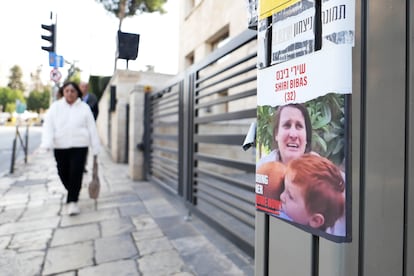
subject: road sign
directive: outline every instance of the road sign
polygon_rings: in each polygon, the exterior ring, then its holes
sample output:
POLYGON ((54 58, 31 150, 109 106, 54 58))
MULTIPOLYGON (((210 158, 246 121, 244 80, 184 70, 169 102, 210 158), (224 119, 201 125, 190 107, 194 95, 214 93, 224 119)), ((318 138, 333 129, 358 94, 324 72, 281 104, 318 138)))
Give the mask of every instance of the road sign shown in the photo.
POLYGON ((63 67, 64 65, 64 60, 63 56, 57 54, 53 52, 49 52, 49 65, 55 68, 59 67, 63 67))
POLYGON ((17 98, 16 103, 16 113, 20 114, 24 113, 24 112, 26 109, 26 105, 19 100, 17 98))
POLYGON ((59 82, 62 76, 61 72, 56 68, 53 68, 50 73, 50 79, 55 82, 59 82))

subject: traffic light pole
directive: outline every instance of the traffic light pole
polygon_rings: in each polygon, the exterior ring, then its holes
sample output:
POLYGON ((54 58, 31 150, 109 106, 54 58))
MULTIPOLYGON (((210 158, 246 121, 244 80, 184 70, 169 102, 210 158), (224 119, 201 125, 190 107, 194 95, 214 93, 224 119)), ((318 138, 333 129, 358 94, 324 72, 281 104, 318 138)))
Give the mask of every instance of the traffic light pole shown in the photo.
MULTIPOLYGON (((42 46, 41 49, 46 51, 50 53, 56 53, 56 31, 57 21, 57 17, 56 15, 55 22, 50 24, 51 25, 41 24, 41 28, 49 32, 45 35, 41 35, 41 38, 49 42, 49 46, 42 46)), ((50 19, 52 20, 52 13, 51 11, 50 19)))

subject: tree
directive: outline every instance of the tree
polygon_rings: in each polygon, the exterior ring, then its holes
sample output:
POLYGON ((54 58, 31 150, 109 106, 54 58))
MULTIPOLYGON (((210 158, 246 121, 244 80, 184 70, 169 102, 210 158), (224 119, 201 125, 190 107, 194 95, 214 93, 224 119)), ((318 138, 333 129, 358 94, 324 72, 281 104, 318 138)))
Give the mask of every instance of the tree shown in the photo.
POLYGON ((142 12, 151 13, 156 12, 165 13, 163 6, 168 0, 95 0, 102 4, 106 10, 114 14, 119 20, 119 25, 118 30, 121 30, 122 23, 125 18, 135 16, 138 12, 142 12))
MULTIPOLYGON (((102 4, 106 10, 114 14, 119 20, 118 31, 121 31, 122 22, 126 17, 130 17, 135 16, 138 12, 142 12, 149 13, 158 12, 162 14, 165 13, 163 6, 168 0, 95 0, 102 4)), ((114 68, 116 71, 117 60, 117 56, 115 56, 114 68)))
POLYGON ((31 87, 33 87, 29 90, 33 90, 40 91, 44 88, 44 86, 41 79, 42 66, 39 66, 36 70, 36 71, 30 74, 31 80, 31 87))
POLYGON ((10 70, 11 75, 9 76, 9 80, 8 87, 14 90, 19 90, 23 92, 25 89, 22 79, 23 74, 21 69, 18 65, 14 65, 10 70))
POLYGON ((20 102, 24 103, 25 101, 22 91, 18 90, 15 90, 8 87, 0 87, 0 105, 3 106, 3 111, 12 113, 15 109, 16 105, 16 100, 20 100, 20 102))
POLYGON ((28 97, 27 98, 27 109, 30 110, 35 111, 39 113, 42 109, 44 110, 48 108, 49 107, 50 99, 51 92, 46 89, 42 92, 36 91, 32 91, 28 97))
POLYGON ((103 77, 101 76, 90 76, 89 80, 89 84, 90 92, 91 92, 97 97, 98 101, 99 101, 102 96, 104 91, 108 84, 111 78, 110 76, 103 77))
POLYGON ((68 74, 64 82, 71 81, 73 81, 79 84, 81 80, 81 70, 80 68, 76 66, 76 61, 72 62, 74 63, 68 63, 71 65, 69 69, 68 70, 68 74))

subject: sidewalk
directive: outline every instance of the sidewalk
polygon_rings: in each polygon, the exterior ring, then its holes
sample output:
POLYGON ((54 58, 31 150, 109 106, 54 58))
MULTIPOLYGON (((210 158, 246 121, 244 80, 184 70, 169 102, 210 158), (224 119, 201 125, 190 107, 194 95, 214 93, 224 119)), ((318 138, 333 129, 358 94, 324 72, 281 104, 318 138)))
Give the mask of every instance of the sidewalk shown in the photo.
MULTIPOLYGON (((88 198, 87 185, 91 178, 91 167, 84 177, 84 183, 79 202, 81 214, 77 216, 68 216, 65 212, 65 199, 66 193, 57 175, 53 155, 49 153, 35 153, 28 158, 28 164, 17 163, 14 174, 3 176, 0 181, 0 275, 18 276, 39 275, 89 276, 122 275, 178 275, 182 276, 199 275, 217 276, 228 275, 254 275, 253 260, 193 215, 192 220, 185 220, 187 212, 182 202, 156 185, 149 182, 140 182, 129 180, 127 173, 127 165, 113 163, 105 151, 99 155, 99 173, 102 186, 100 196, 96 202, 88 198)), ((87 165, 93 164, 90 158, 87 165)))

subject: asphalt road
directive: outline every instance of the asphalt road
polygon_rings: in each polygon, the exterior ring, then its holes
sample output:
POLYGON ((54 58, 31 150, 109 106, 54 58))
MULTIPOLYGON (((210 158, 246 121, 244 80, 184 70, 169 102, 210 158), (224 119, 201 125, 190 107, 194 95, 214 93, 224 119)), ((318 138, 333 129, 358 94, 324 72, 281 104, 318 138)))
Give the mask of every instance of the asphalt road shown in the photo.
MULTIPOLYGON (((0 126, 0 176, 10 172, 12 154, 13 142, 16 136, 16 126, 0 126)), ((42 128, 37 126, 30 126, 28 129, 28 154, 32 153, 35 150, 39 147, 41 140, 41 132, 42 128)), ((15 167, 18 166, 17 160, 24 160, 24 151, 21 145, 20 139, 17 138, 16 143, 16 158, 15 167)), ((26 126, 19 126, 18 130, 22 139, 23 143, 25 143, 25 137, 27 129, 26 126)))

